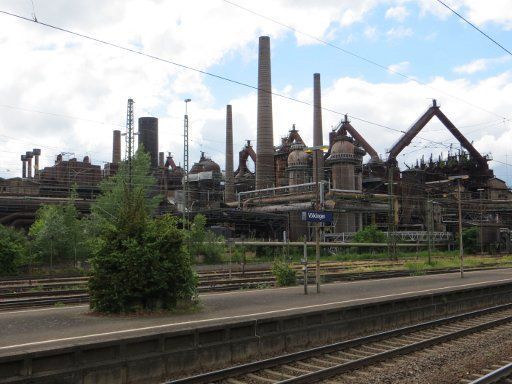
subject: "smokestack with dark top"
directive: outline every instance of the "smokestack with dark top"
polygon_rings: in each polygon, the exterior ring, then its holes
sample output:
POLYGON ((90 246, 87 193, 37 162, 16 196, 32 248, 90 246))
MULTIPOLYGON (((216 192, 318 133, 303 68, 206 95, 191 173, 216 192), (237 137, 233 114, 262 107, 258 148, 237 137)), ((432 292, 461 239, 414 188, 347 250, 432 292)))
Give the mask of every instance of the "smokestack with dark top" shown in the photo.
POLYGON ((159 159, 158 164, 159 168, 163 168, 165 163, 165 153, 163 152, 159 152, 159 159))
POLYGON ((273 186, 275 181, 274 162, 273 135, 272 101, 271 90, 271 76, 270 41, 268 36, 260 36, 259 41, 258 85, 257 127, 257 150, 256 173, 256 189, 261 189, 273 186))
MULTIPOLYGON (((313 128, 313 146, 322 146, 323 144, 322 119, 321 100, 321 95, 320 74, 315 72, 314 77, 314 105, 313 128)), ((318 173, 319 181, 322 181, 324 178, 324 160, 322 151, 317 151, 313 158, 313 165, 314 169, 318 169, 318 173)), ((316 179, 313 180, 316 182, 316 179)))
POLYGON ((41 149, 35 148, 34 148, 32 152, 34 156, 34 177, 36 177, 36 179, 39 175, 39 157, 41 154, 41 149))
POLYGON ((225 201, 230 202, 235 201, 234 179, 233 168, 233 136, 232 113, 232 106, 227 104, 226 111, 226 153, 225 176, 225 201))
POLYGON ((112 164, 116 164, 120 163, 121 159, 121 131, 119 130, 114 130, 113 133, 113 143, 112 160, 112 164))
POLYGON ((22 178, 25 179, 26 177, 26 157, 25 155, 21 155, 22 167, 22 178))
POLYGON ((32 177, 32 163, 33 153, 29 151, 26 152, 27 166, 27 176, 30 180, 32 177))
POLYGON ((158 166, 158 119, 154 117, 140 117, 138 120, 139 125, 138 138, 138 142, 139 146, 143 146, 145 151, 149 153, 151 161, 151 168, 155 170, 158 166))

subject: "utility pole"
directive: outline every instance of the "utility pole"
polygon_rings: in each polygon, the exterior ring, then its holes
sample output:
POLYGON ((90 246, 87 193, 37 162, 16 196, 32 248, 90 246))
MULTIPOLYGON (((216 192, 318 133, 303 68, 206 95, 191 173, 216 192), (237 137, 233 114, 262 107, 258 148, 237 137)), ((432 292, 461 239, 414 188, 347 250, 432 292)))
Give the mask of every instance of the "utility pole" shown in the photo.
POLYGON ((482 192, 485 190, 482 188, 480 188, 476 190, 479 192, 480 208, 480 254, 483 255, 483 209, 482 192))
POLYGON ((428 248, 428 264, 431 265, 432 240, 432 203, 429 196, 429 194, 427 191, 427 226, 428 248))
POLYGON ((134 100, 130 98, 127 103, 126 131, 124 134, 126 146, 125 147, 125 159, 128 164, 128 181, 129 189, 131 192, 132 186, 132 177, 133 173, 132 166, 132 160, 134 152, 134 111, 133 107, 134 103, 134 100))
POLYGON ((394 167, 393 165, 388 168, 388 240, 388 257, 396 260, 396 243, 395 234, 396 228, 395 228, 394 205, 393 187, 394 179, 394 167))
POLYGON ((188 104, 192 99, 188 98, 184 100, 185 104, 184 127, 184 169, 183 192, 183 228, 185 228, 188 217, 187 215, 188 207, 188 182, 189 160, 189 135, 188 128, 189 130, 188 113, 188 104))
POLYGON ((458 179, 458 215, 459 221, 458 219, 459 233, 459 244, 460 266, 460 273, 462 279, 463 277, 463 249, 462 228, 462 219, 461 198, 461 190, 460 179, 458 179))

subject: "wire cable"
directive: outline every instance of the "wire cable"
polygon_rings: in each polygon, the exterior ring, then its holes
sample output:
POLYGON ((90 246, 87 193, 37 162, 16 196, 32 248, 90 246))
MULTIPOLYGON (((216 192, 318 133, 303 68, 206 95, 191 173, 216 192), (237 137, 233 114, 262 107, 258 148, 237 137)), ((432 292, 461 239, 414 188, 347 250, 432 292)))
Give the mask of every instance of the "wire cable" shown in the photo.
POLYGON ((437 0, 437 2, 441 4, 465 22, 476 30, 483 35, 488 39, 507 53, 512 56, 512 52, 510 51, 486 33, 479 28, 449 6, 441 0, 437 0))
POLYGON ((504 119, 512 120, 508 118, 486 109, 478 105, 465 100, 457 96, 431 86, 415 78, 389 68, 389 67, 372 60, 327 41, 303 31, 297 29, 289 25, 240 5, 229 0, 221 0, 224 2, 254 15, 262 18, 297 33, 308 37, 325 45, 333 48, 353 57, 354 57, 388 72, 399 76, 403 78, 421 85, 459 101, 488 113, 504 119))

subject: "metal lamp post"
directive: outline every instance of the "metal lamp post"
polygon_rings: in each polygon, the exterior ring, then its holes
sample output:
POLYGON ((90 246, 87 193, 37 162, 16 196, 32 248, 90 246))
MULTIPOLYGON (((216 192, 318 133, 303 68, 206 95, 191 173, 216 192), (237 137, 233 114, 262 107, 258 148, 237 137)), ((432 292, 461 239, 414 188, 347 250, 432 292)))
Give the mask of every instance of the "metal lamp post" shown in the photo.
MULTIPOLYGON (((315 277, 317 293, 320 293, 320 282, 321 278, 320 271, 320 229, 321 223, 317 221, 315 228, 315 243, 316 265, 315 277)), ((319 172, 319 161, 317 160, 313 169, 313 177, 315 181, 316 195, 316 200, 315 209, 319 210, 323 209, 323 192, 321 197, 320 191, 319 172)), ((307 153, 313 153, 315 160, 319 158, 320 154, 329 149, 327 146, 320 145, 306 148, 305 151, 307 153)))
POLYGON ((458 188, 457 187, 458 213, 458 220, 459 242, 459 246, 460 268, 460 275, 462 279, 464 277, 463 258, 463 250, 462 227, 462 219, 461 196, 461 187, 460 180, 468 179, 470 177, 467 175, 460 175, 456 176, 449 176, 448 179, 451 180, 457 180, 457 184, 458 188))
POLYGON ((486 189, 480 188, 478 188, 477 191, 479 192, 480 208, 480 254, 483 255, 483 211, 482 192, 486 189))
POLYGON ((183 228, 185 228, 186 224, 188 204, 188 175, 189 153, 189 149, 188 126, 188 104, 192 99, 188 98, 184 100, 185 104, 184 127, 184 170, 183 193, 183 228))

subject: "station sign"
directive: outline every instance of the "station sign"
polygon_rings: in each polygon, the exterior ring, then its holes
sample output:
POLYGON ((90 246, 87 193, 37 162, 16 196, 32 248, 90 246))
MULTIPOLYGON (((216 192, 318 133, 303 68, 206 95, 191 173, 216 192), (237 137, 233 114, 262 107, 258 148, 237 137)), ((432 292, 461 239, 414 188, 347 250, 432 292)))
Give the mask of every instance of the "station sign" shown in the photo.
POLYGON ((312 222, 324 222, 331 223, 333 220, 333 212, 325 211, 302 211, 302 219, 303 221, 312 222))

